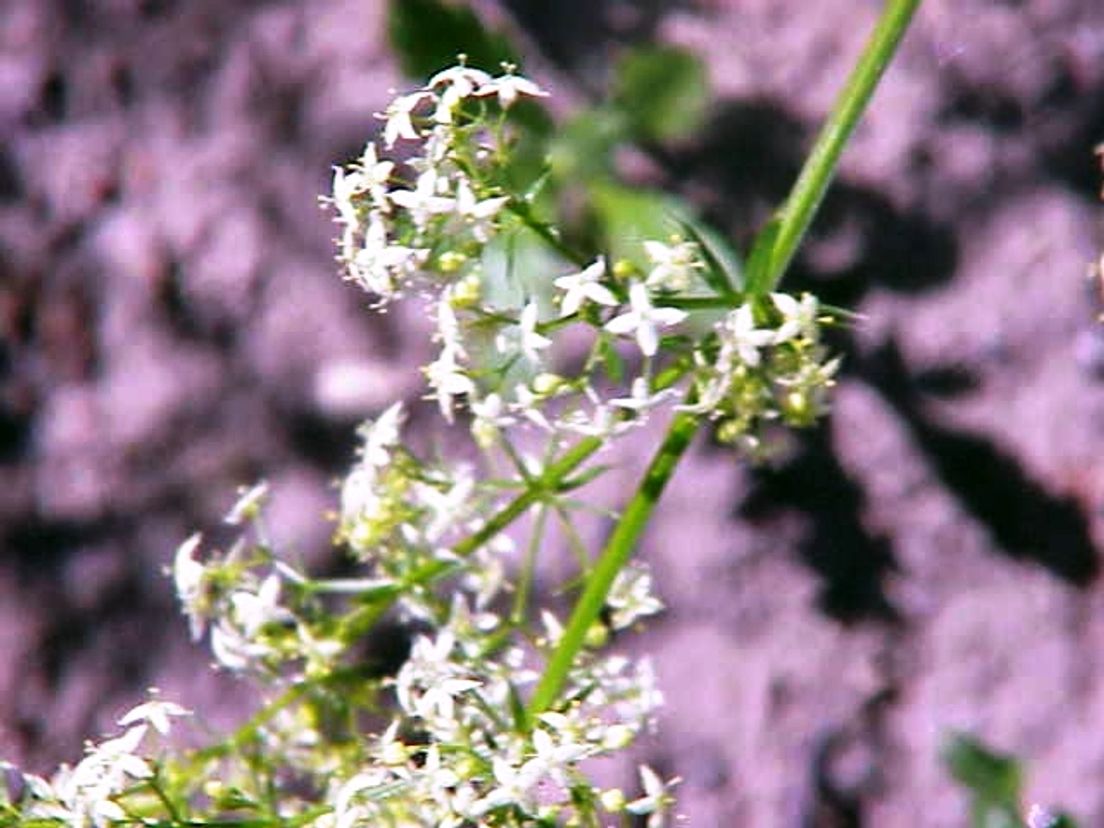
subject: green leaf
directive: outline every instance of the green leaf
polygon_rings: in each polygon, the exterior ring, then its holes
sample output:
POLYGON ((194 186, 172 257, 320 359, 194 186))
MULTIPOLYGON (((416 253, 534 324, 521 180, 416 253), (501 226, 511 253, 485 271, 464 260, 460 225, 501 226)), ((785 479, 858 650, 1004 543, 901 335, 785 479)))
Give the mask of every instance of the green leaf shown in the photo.
POLYGON ((693 241, 697 243, 707 264, 707 269, 703 276, 708 284, 720 295, 730 297, 739 291, 743 283, 743 278, 739 256, 723 236, 704 223, 691 216, 684 216, 677 220, 684 233, 693 241))
POLYGON ((753 243, 747 259, 745 289, 746 293, 751 296, 756 296, 766 291, 770 284, 771 278, 770 272, 775 246, 782 224, 780 217, 775 216, 760 230, 753 243))
POLYGON ((583 487, 607 472, 613 467, 609 465, 597 465, 589 468, 580 474, 570 478, 565 478, 557 488, 557 492, 564 493, 583 487))
POLYGON ((1019 828, 1023 824, 1019 816, 1022 786, 1022 773, 1020 764, 1013 756, 997 753, 964 733, 953 733, 942 748, 942 758, 950 774, 973 795, 972 809, 974 826, 1009 828, 1019 828))
POLYGON ((697 131, 704 121, 709 98, 705 69, 701 61, 689 51, 674 46, 650 45, 631 49, 618 61, 614 69, 614 102, 625 115, 636 136, 646 140, 665 141, 685 138, 697 131))
POLYGON ((458 53, 466 54, 470 65, 495 71, 502 62, 519 63, 517 54, 505 35, 487 30, 476 15, 466 4, 441 0, 390 0, 387 23, 389 40, 399 59, 401 69, 409 77, 423 79, 456 62, 458 53))
POLYGON ((526 727, 527 719, 527 715, 524 703, 513 682, 507 682, 508 694, 507 694, 509 710, 514 727, 518 732, 522 732, 526 727))
POLYGON ((561 180, 606 178, 613 174, 613 149, 628 137, 625 120, 619 112, 600 107, 585 110, 567 121, 551 143, 549 161, 552 169, 561 180))
POLYGON ((602 247, 607 250, 612 260, 625 259, 644 272, 650 269, 641 243, 647 239, 665 240, 677 227, 676 221, 690 214, 688 207, 677 198, 660 192, 631 188, 608 181, 593 182, 589 189, 590 203, 601 225, 604 235, 602 247))
POLYGON ((598 345, 606 374, 613 383, 618 385, 623 382, 625 371, 624 361, 611 342, 608 338, 603 337, 598 345))
POLYGON ((1014 757, 993 751, 965 734, 954 733, 943 748, 943 759, 952 776, 976 795, 991 801, 1018 805, 1021 793, 1022 777, 1019 763, 1014 757))

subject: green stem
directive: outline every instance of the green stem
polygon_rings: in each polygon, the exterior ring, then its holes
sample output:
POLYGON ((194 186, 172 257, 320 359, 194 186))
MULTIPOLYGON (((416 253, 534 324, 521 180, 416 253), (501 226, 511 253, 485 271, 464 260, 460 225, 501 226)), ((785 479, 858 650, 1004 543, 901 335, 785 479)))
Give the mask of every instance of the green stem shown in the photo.
MULTIPOLYGON (((567 450, 559 459, 547 466, 537 480, 494 515, 479 529, 453 546, 451 551, 459 558, 466 558, 510 525, 531 507, 539 502, 551 491, 555 491, 572 472, 605 444, 599 437, 586 437, 567 450)), ((454 570, 457 565, 452 561, 434 560, 424 565, 403 579, 401 586, 392 593, 354 611, 343 619, 339 633, 340 638, 345 641, 353 641, 365 634, 386 613, 401 594, 412 588, 427 584, 454 570)))
POLYGON ((806 233, 832 179, 840 157, 922 0, 888 0, 883 13, 824 126, 785 204, 766 232, 771 233, 761 266, 750 268, 748 292, 756 296, 773 290, 781 279, 806 233))
POLYGON ((615 578, 627 562, 666 485, 699 426, 700 419, 688 413, 680 413, 675 416, 665 439, 650 464, 637 491, 629 502, 602 553, 588 576, 585 588, 576 605, 560 640, 550 659, 530 702, 529 715, 531 719, 549 708, 561 692, 570 670, 583 646, 588 632, 598 618, 615 578))

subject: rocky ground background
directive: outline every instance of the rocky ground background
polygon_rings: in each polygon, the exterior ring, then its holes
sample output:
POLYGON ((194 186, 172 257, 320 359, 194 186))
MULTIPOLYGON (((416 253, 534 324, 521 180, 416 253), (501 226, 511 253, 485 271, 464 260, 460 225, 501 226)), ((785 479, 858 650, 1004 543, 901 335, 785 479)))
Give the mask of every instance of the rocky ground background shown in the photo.
MULTIPOLYGON (((793 281, 865 315, 846 339, 847 369, 832 419, 769 468, 750 473, 725 452, 702 444, 680 472, 645 547, 670 612, 646 634, 670 702, 661 734, 642 754, 666 772, 683 776, 683 809, 694 825, 829 826, 963 825, 965 803, 936 759, 941 736, 958 727, 1029 760, 1032 799, 1063 803, 1088 825, 1104 825, 1104 596, 1098 569, 1104 517, 1104 336, 1095 320, 1103 305, 1085 270, 1101 249, 1100 176, 1091 150, 1104 136, 1104 5, 1094 0, 927 0, 860 133, 793 281)), ((240 484, 265 476, 273 485, 278 538, 309 555, 326 556, 333 481, 349 463, 355 422, 400 395, 414 401, 425 327, 414 315, 370 316, 364 296, 335 276, 328 218, 316 207, 333 163, 356 155, 400 74, 387 44, 379 0, 95 0, 6 0, 0 15, 0 754, 39 770, 79 754, 82 738, 98 734, 150 684, 228 721, 244 694, 188 643, 161 568, 187 533, 215 525, 240 484), (333 379, 358 376, 354 394, 333 379)), ((528 71, 570 103, 584 99, 618 45, 646 36, 691 47, 706 59, 715 100, 707 129, 646 172, 686 192, 724 229, 740 239, 782 193, 881 5, 873 0, 688 0, 684 3, 516 0, 479 8, 525 43, 528 71)), ((626 451, 624 481, 639 467, 626 451)))

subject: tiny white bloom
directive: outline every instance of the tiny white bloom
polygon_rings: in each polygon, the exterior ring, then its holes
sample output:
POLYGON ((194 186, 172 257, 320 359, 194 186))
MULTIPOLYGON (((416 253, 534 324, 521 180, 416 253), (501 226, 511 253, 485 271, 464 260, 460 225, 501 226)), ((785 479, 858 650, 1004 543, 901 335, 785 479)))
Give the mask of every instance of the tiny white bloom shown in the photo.
POLYGON ((481 95, 496 94, 503 109, 509 109, 516 101, 519 95, 538 97, 544 97, 550 95, 531 80, 509 72, 504 75, 493 79, 483 85, 476 94, 481 95))
POLYGON ((497 393, 492 392, 482 399, 470 402, 469 406, 474 418, 471 427, 472 433, 479 445, 486 448, 494 444, 501 429, 516 423, 517 419, 508 413, 502 397, 497 393))
POLYGON ((435 89, 440 86, 458 90, 457 94, 464 98, 474 94, 493 79, 487 72, 467 66, 463 64, 459 64, 440 71, 431 77, 426 85, 426 89, 435 89))
POLYGON ((520 315, 519 324, 521 335, 520 341, 522 352, 531 363, 540 363, 539 351, 547 348, 553 343, 550 339, 538 333, 536 329, 538 322, 538 306, 534 301, 530 301, 525 307, 520 315))
POLYGON ((416 227, 423 230, 432 216, 453 212, 457 205, 456 199, 443 194, 443 185, 447 182, 440 178, 435 170, 428 169, 419 175, 414 189, 395 189, 390 194, 390 199, 396 205, 409 211, 416 227))
POLYGON ((370 141, 366 145, 361 157, 358 162, 358 172, 361 177, 360 186, 369 192, 373 205, 378 209, 384 212, 389 212, 390 206, 387 196, 387 189, 395 164, 389 160, 380 160, 377 155, 375 143, 370 141))
POLYGON ((665 783, 648 765, 641 765, 639 771, 642 784, 644 788, 644 796, 626 805, 626 810, 635 815, 648 815, 646 824, 647 828, 662 828, 666 823, 665 813, 673 800, 668 788, 678 780, 665 783))
POLYGON ((613 399, 608 402, 611 406, 640 412, 647 411, 660 405, 670 399, 678 398, 678 392, 670 388, 659 391, 653 394, 649 392, 647 379, 642 376, 634 379, 631 388, 630 397, 613 399))
POLYGON ((791 295, 780 293, 772 293, 770 297, 773 303, 783 317, 783 322, 776 332, 774 339, 775 344, 787 341, 801 335, 815 338, 817 327, 818 301, 811 293, 803 293, 800 302, 791 295))
POLYGON ((735 350, 744 363, 752 367, 758 366, 761 360, 759 349, 775 342, 775 330, 756 329, 751 304, 745 304, 727 316, 723 323, 725 333, 722 337, 724 344, 735 350))
POLYGON ((704 264, 700 258, 697 245, 692 242, 677 242, 673 244, 665 244, 651 240, 643 241, 646 254, 653 265, 653 269, 648 274, 646 282, 649 287, 678 291, 686 290, 692 283, 697 271, 703 268, 704 264))
POLYGON ((359 454, 366 465, 379 468, 387 466, 391 459, 391 450, 400 443, 401 430, 405 417, 402 401, 400 401, 393 404, 374 421, 363 424, 358 431, 363 441, 359 454))
POLYGON ((536 394, 526 384, 517 384, 514 394, 515 398, 514 409, 531 422, 545 430, 551 431, 552 427, 548 420, 540 409, 540 404, 545 398, 536 394))
POLYGON ((239 525, 256 518, 268 495, 268 486, 267 482, 262 481, 248 489, 240 490, 239 498, 224 518, 224 522, 231 525, 239 525))
POLYGON ((488 241, 493 219, 505 204, 509 203, 509 197, 491 197, 478 202, 468 181, 465 177, 458 183, 455 207, 455 212, 466 221, 477 241, 484 242, 488 241))
POLYGON ((638 618, 659 613, 663 608, 663 604, 652 592, 652 577, 646 565, 639 563, 633 563, 621 570, 617 575, 608 595, 606 602, 612 611, 610 622, 614 630, 629 628, 638 618))
POLYGON ((466 375, 458 361, 458 348, 446 346, 435 361, 424 368, 428 382, 433 389, 442 415, 449 423, 453 423, 453 398, 471 393, 476 390, 475 383, 466 375))
MULTIPOLYGON (((167 735, 171 729, 171 717, 184 717, 192 715, 190 711, 175 703, 154 698, 133 708, 122 716, 117 723, 123 727, 142 722, 147 723, 162 735, 167 735)), ((157 692, 151 689, 151 693, 157 692)))
POLYGON ((561 303, 561 316, 571 316, 577 312, 585 299, 607 306, 616 306, 619 302, 612 292, 600 283, 606 272, 605 257, 599 256, 595 261, 579 272, 554 279, 554 285, 565 291, 561 303))
POLYGON ((407 140, 417 140, 421 137, 413 124, 411 116, 413 112, 422 101, 432 96, 423 91, 397 97, 388 107, 383 116, 386 120, 383 137, 385 145, 390 149, 400 137, 407 140))
POLYGON ((391 242, 387 236, 387 227, 381 215, 374 211, 370 216, 362 247, 353 255, 349 265, 349 277, 360 283, 365 290, 386 298, 393 296, 399 283, 403 277, 414 273, 423 263, 427 254, 426 250, 404 246, 391 242))
POLYGON ((654 356, 658 349, 658 329, 677 324, 686 318, 687 312, 678 309, 666 307, 657 308, 652 305, 647 288, 643 282, 634 282, 630 288, 630 310, 606 323, 605 329, 616 334, 625 334, 634 333, 642 353, 649 357, 654 356))
POLYGON ((434 120, 439 124, 451 124, 453 113, 463 99, 478 93, 479 89, 492 78, 485 72, 462 65, 458 65, 441 71, 432 77, 427 85, 426 89, 435 89, 441 86, 445 87, 439 98, 434 114, 434 120))
POLYGON ((264 579, 256 593, 245 590, 238 590, 232 593, 230 597, 234 619, 241 627, 246 637, 252 639, 266 625, 272 623, 282 623, 294 619, 292 613, 280 604, 281 579, 274 573, 264 579))
POLYGON ((202 540, 202 535, 195 533, 179 546, 175 553, 172 574, 178 598, 188 619, 192 640, 197 641, 201 638, 206 628, 207 618, 210 612, 207 599, 206 580, 207 568, 195 559, 195 554, 202 540))

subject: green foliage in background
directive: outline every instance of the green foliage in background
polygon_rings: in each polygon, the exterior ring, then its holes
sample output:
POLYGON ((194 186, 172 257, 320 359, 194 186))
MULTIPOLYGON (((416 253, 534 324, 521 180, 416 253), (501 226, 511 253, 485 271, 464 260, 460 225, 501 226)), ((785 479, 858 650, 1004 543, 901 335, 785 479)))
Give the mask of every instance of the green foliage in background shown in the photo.
POLYGON ((964 733, 952 733, 943 747, 943 761, 949 773, 971 796, 971 825, 975 828, 1076 828, 1076 823, 1068 815, 1035 809, 1026 823, 1023 817, 1023 796, 1024 774, 1022 764, 1015 756, 999 753, 964 733))

